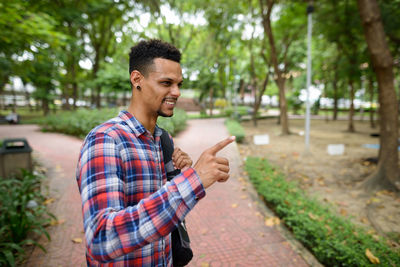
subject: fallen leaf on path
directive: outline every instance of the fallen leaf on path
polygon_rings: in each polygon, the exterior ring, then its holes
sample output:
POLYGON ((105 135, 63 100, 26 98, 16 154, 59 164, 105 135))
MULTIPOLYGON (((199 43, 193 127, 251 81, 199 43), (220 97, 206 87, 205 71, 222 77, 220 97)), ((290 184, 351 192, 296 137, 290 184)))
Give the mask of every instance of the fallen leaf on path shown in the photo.
POLYGON ((82 243, 83 242, 81 238, 74 238, 71 240, 75 243, 82 243))
POLYGON ((347 216, 348 213, 347 210, 343 209, 340 209, 340 214, 344 216, 347 216))
POLYGON ((277 217, 269 217, 271 218, 267 218, 265 221, 265 224, 266 226, 271 227, 275 225, 279 225, 280 223, 280 219, 277 217))
POLYGON ((248 198, 247 195, 241 195, 241 197, 239 198, 243 199, 247 199, 248 198))
POLYGON ((239 206, 237 205, 239 204, 235 203, 230 206, 233 208, 237 208, 239 206))
POLYGON ((371 263, 375 264, 379 264, 380 263, 379 258, 378 258, 372 254, 372 253, 367 247, 365 254, 367 256, 371 263))
POLYGON ((362 217, 361 220, 362 223, 367 224, 369 223, 368 219, 366 217, 362 217))
POLYGON ((368 161, 364 161, 363 160, 362 165, 367 166, 368 166, 372 163, 368 161))
POLYGON ((309 211, 308 216, 313 220, 317 220, 318 218, 319 217, 315 215, 310 212, 309 211))
POLYGON ((62 219, 58 220, 52 219, 50 223, 51 226, 54 226, 63 224, 63 223, 66 221, 62 219))
POLYGON ((336 201, 336 204, 343 207, 347 207, 348 205, 348 204, 344 202, 336 201))
POLYGON ((381 195, 385 195, 394 197, 395 195, 395 193, 387 190, 383 190, 376 193, 379 193, 381 195))
POLYGON ((58 172, 62 171, 62 168, 60 164, 58 164, 55 166, 55 170, 58 172))
POLYGON ((259 217, 262 217, 262 214, 259 212, 255 212, 255 215, 259 217))
POLYGON ((206 235, 208 232, 208 230, 206 229, 202 229, 201 233, 202 235, 206 235))
POLYGON ((48 198, 50 199, 46 199, 43 203, 45 205, 47 205, 52 203, 56 200, 53 198, 48 198))
POLYGON ((328 231, 328 235, 330 235, 332 233, 332 229, 331 228, 329 225, 325 225, 325 227, 328 231))
POLYGON ((367 205, 371 204, 372 203, 377 203, 381 202, 381 200, 377 198, 373 197, 371 198, 367 201, 367 205))
POLYGON ((354 192, 351 192, 350 194, 352 198, 357 198, 358 197, 358 193, 354 192))
POLYGON ((201 267, 209 267, 210 265, 210 264, 206 262, 202 262, 201 265, 201 267))
POLYGON ((367 234, 371 235, 376 234, 376 231, 373 229, 371 229, 367 231, 367 234))

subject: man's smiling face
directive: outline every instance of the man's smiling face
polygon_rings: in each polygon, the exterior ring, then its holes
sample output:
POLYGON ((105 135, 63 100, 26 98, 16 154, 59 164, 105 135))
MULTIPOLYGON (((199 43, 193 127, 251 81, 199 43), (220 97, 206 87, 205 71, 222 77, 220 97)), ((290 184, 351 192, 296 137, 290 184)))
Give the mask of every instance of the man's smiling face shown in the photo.
POLYGON ((158 116, 169 117, 173 116, 173 110, 180 95, 180 88, 183 82, 181 66, 176 62, 171 60, 160 58, 155 58, 153 61, 153 65, 149 66, 148 73, 144 77, 141 83, 141 92, 143 97, 142 99, 145 103, 147 111, 152 115, 158 116))

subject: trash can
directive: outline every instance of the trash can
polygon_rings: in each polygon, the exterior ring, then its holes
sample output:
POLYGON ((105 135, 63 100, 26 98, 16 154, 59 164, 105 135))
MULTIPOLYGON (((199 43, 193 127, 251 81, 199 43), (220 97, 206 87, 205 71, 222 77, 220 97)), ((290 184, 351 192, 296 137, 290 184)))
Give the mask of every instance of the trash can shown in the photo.
POLYGON ((0 150, 0 176, 5 179, 13 174, 19 174, 21 168, 23 168, 32 171, 33 166, 32 165, 32 160, 31 155, 32 149, 25 138, 19 138, 15 139, 4 139, 3 144, 0 150))

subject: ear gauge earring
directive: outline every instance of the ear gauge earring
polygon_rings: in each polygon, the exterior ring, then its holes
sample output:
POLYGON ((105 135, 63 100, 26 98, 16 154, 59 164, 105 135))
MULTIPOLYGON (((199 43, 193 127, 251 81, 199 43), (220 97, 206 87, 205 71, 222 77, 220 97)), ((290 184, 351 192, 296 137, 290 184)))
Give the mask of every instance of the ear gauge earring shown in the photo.
POLYGON ((139 85, 135 87, 138 88, 136 89, 141 90, 141 87, 139 85))

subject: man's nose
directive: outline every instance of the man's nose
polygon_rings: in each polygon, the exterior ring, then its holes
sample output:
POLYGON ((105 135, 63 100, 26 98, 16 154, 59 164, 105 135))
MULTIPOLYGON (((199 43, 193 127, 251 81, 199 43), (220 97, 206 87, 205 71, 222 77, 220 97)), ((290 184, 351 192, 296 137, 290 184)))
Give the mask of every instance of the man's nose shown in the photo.
POLYGON ((176 85, 172 87, 171 91, 171 95, 173 95, 173 96, 178 98, 179 96, 180 98, 181 92, 180 94, 180 89, 178 85, 176 85))

